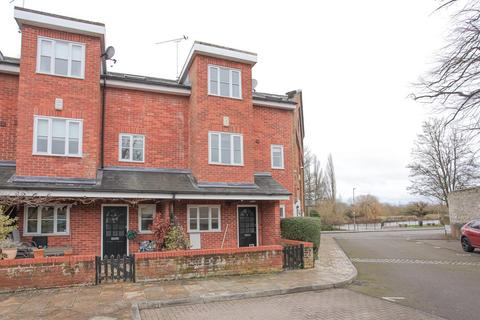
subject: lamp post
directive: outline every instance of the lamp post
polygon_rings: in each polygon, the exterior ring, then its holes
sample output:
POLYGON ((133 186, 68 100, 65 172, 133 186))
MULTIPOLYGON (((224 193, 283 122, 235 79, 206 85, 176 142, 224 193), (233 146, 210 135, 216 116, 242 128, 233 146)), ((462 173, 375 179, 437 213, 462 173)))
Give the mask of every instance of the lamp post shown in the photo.
POLYGON ((355 186, 353 189, 352 206, 353 221, 354 225, 354 230, 355 232, 357 228, 356 227, 356 215, 354 206, 355 204, 355 188, 356 190, 355 186))

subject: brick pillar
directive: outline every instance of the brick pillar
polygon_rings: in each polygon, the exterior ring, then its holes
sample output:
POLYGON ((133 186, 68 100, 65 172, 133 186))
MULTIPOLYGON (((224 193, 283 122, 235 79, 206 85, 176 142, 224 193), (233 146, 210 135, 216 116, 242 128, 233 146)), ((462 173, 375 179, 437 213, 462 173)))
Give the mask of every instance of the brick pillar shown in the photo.
POLYGON ((262 241, 259 245, 272 245, 280 243, 280 203, 279 201, 263 202, 259 207, 261 212, 260 213, 261 218, 260 221, 262 227, 261 230, 262 238, 261 236, 262 241))

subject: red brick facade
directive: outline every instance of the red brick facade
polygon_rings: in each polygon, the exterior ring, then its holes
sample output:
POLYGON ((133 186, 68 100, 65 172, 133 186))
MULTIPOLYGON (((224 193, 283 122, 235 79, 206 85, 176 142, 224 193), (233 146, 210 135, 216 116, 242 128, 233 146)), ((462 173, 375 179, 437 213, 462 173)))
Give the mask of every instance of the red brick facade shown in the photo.
MULTIPOLYGON (((301 102, 297 96, 297 104, 284 95, 284 103, 270 102, 255 103, 252 87, 252 68, 255 63, 224 56, 214 56, 200 53, 192 56, 187 72, 189 81, 180 84, 188 88, 186 93, 178 94, 173 91, 164 92, 146 89, 139 84, 137 88, 113 86, 108 79, 106 90, 102 85, 102 53, 105 49, 103 36, 55 30, 47 26, 40 27, 25 22, 21 25, 22 39, 21 57, 17 74, 5 74, 0 67, 0 161, 16 161, 16 177, 38 177, 96 179, 99 170, 111 167, 134 167, 140 169, 179 169, 190 171, 197 183, 227 183, 254 184, 255 173, 270 173, 275 180, 291 193, 287 200, 256 199, 214 200, 153 200, 149 203, 157 203, 156 212, 168 218, 172 207, 175 220, 187 230, 187 206, 194 204, 220 205, 221 219, 221 231, 201 233, 201 249, 219 248, 223 242, 224 248, 239 247, 237 217, 238 206, 253 206, 257 208, 258 245, 277 245, 280 239, 280 206, 285 205, 286 216, 293 216, 295 202, 303 202, 302 172, 303 128, 301 122, 301 102), (33 155, 33 127, 35 115, 79 119, 83 121, 82 157, 33 155), (38 36, 85 44, 85 70, 83 79, 37 73, 38 36), (218 165, 209 163, 209 131, 239 133, 243 138, 243 165, 218 165), (208 65, 221 66, 241 70, 241 99, 208 95, 208 65), (145 135, 144 162, 127 162, 119 160, 119 137, 120 133, 145 135), (271 144, 282 145, 284 150, 284 169, 272 169, 271 144), (63 110, 57 111, 54 106, 56 97, 63 99, 63 110), (228 117, 230 124, 224 125, 224 117, 228 117)), ((100 199, 89 205, 74 204, 70 209, 69 234, 48 236, 49 246, 71 246, 75 254, 102 254, 102 204, 125 203, 119 200, 100 199)), ((129 230, 138 230, 138 205, 129 205, 129 230)), ((129 242, 129 252, 138 252, 140 241, 153 239, 151 234, 139 234, 135 240, 129 242)), ((23 236, 23 209, 18 211, 20 231, 23 236)), ((24 240, 32 239, 25 235, 24 240)))

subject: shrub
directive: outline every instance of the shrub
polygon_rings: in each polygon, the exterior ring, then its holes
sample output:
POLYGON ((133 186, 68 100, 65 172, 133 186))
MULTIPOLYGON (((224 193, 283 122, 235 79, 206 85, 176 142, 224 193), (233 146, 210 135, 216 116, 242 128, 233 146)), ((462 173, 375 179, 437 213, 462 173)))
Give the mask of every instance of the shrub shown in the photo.
POLYGON ((12 218, 8 216, 5 212, 5 207, 0 205, 0 241, 5 239, 10 233, 17 229, 16 218, 12 218))
POLYGON ((311 210, 309 213, 309 216, 312 217, 320 218, 320 214, 315 210, 311 210))
POLYGON ((164 239, 164 243, 166 250, 185 250, 189 248, 190 246, 189 239, 182 227, 177 225, 178 226, 172 226, 166 234, 164 239))
POLYGON ((294 217, 292 218, 286 218, 281 220, 281 233, 282 237, 286 239, 303 241, 312 242, 314 245, 314 252, 317 256, 320 243, 321 224, 320 219, 311 217, 294 217))
POLYGON ((170 229, 170 226, 169 222, 165 221, 162 217, 161 215, 156 215, 150 228, 153 233, 156 242, 156 246, 158 250, 161 250, 164 246, 164 239, 167 233, 170 229))

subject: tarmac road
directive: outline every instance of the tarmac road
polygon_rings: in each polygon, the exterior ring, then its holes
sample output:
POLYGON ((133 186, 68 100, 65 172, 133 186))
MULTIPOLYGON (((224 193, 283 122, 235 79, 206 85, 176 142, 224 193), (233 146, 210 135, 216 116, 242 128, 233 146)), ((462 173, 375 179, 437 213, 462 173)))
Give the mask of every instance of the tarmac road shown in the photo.
POLYGON ((358 277, 356 281, 349 289, 372 296, 381 298, 385 297, 391 301, 448 319, 480 319, 480 251, 469 254, 462 251, 459 241, 445 240, 443 230, 426 230, 424 231, 401 231, 333 234, 333 236, 357 268, 358 272, 358 277))

